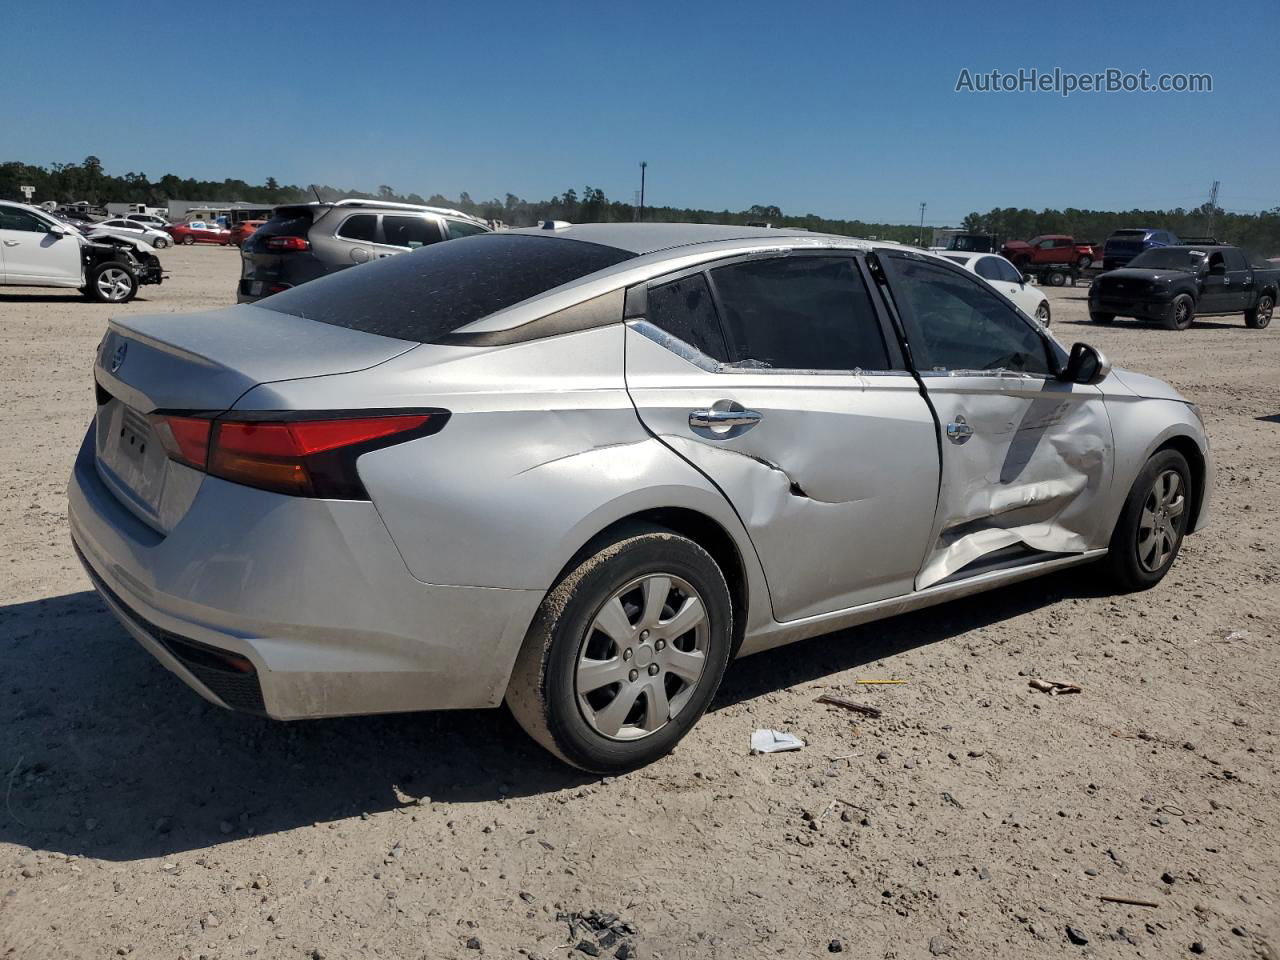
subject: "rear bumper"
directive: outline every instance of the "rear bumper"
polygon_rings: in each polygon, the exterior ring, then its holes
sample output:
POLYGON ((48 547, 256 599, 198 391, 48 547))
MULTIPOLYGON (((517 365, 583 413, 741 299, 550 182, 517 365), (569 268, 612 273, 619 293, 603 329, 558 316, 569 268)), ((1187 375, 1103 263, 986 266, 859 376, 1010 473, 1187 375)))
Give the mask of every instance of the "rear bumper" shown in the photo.
POLYGON ((542 596, 539 591, 433 585, 412 578, 372 504, 365 502, 307 500, 271 494, 206 477, 189 511, 167 535, 161 536, 129 513, 102 482, 95 467, 91 432, 77 458, 68 491, 71 538, 97 590, 126 629, 167 668, 214 704, 284 719, 435 709, 490 707, 502 702, 510 669, 542 596))

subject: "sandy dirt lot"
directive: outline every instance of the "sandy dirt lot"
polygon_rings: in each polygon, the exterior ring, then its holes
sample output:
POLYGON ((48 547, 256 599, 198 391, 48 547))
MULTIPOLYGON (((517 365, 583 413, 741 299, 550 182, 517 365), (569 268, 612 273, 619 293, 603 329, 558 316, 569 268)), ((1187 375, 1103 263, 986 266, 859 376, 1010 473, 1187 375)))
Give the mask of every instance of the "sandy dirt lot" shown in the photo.
MULTIPOLYGON (((1144 595, 1108 596, 1083 572, 1049 578, 744 660, 732 667, 714 707, 674 755, 636 774, 604 780, 575 775, 532 746, 502 711, 281 724, 213 709, 159 666, 105 613, 72 554, 65 519, 65 481, 93 407, 90 365, 110 310, 63 292, 0 288, 0 791, 0 958, 413 958, 642 956, 898 958, 1280 956, 1280 787, 1276 709, 1280 658, 1280 330, 1248 331, 1240 319, 1207 322, 1187 332, 1088 325, 1083 289, 1053 290, 1054 328, 1063 340, 1088 339, 1124 365, 1168 379, 1203 408, 1220 468, 1213 527, 1192 537, 1165 583, 1144 595), (758 725, 791 730, 809 743, 798 753, 749 757, 747 740, 758 725), (813 702, 826 690, 883 708, 876 721, 813 702), (1052 698, 1027 687, 1032 675, 1081 684, 1083 694, 1052 698), (856 686, 860 677, 907 679, 899 686, 856 686), (1146 899, 1153 907, 1104 903, 1102 895, 1146 899)), ((116 313, 188 311, 231 303, 239 264, 233 249, 163 250, 172 279, 116 313)))

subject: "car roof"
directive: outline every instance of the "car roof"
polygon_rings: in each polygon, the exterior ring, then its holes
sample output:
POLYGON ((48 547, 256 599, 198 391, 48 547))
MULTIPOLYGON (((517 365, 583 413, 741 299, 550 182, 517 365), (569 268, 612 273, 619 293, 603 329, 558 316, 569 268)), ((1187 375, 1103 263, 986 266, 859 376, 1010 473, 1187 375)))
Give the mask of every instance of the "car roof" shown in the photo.
POLYGON ((563 225, 550 230, 542 227, 521 228, 507 231, 507 233, 546 236, 589 242, 625 250, 640 256, 697 244, 744 240, 766 241, 799 238, 821 238, 849 242, 854 239, 846 236, 815 233, 799 229, 782 229, 714 224, 676 223, 588 223, 563 225))

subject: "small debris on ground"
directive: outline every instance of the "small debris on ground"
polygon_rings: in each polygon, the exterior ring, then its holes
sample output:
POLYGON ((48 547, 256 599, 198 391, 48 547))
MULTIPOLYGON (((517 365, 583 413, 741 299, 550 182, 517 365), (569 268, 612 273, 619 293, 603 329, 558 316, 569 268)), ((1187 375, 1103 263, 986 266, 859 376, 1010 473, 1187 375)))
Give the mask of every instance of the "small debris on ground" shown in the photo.
POLYGON ((1078 694, 1082 692, 1082 688, 1077 685, 1065 682, 1044 680, 1040 678, 1031 678, 1028 683, 1030 687, 1053 696, 1068 694, 1078 694))
POLYGON ((859 703, 846 698, 830 694, 823 694, 817 698, 816 702, 838 706, 856 712, 862 713, 875 718, 882 716, 882 711, 876 707, 859 703))
POLYGON ((762 728, 753 732, 751 739, 751 753, 756 754, 764 754, 799 750, 805 746, 805 742, 792 734, 775 730, 762 728))

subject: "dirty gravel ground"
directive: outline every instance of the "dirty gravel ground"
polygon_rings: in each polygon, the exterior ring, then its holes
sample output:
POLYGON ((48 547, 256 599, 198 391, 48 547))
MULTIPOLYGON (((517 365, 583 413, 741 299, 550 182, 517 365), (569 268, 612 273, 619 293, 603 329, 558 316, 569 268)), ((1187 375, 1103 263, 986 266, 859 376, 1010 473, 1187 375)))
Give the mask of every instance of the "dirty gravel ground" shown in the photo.
MULTIPOLYGON (((282 724, 214 710, 151 660, 103 610, 74 559, 66 534, 64 484, 93 405, 89 365, 110 310, 64 292, 0 289, 0 790, 0 957, 276 958, 584 956, 557 913, 605 911, 635 925, 629 941, 641 957, 808 957, 839 949, 858 958, 1089 956, 1106 957, 1276 957, 1280 946, 1280 815, 1276 699, 1280 678, 1280 330, 1249 331, 1234 317, 1179 334, 1128 325, 1089 327, 1082 289, 1052 290, 1055 329, 1064 340, 1089 339, 1121 363, 1169 379, 1203 407, 1221 470, 1211 529, 1190 539, 1169 578, 1151 593, 1110 597, 1082 573, 1053 577, 752 658, 734 665, 712 710, 674 755, 633 775, 604 780, 572 774, 532 746, 501 711, 282 724), (809 742, 799 753, 749 757, 748 737, 757 725, 791 730, 809 742), (813 701, 827 690, 884 708, 883 719, 869 721, 813 701), (1081 684, 1083 694, 1053 698, 1027 688, 1030 675, 1081 684), (1152 900, 1152 908, 1102 903, 1102 894, 1152 900), (856 686, 857 678, 906 678, 901 686, 856 686)), ((162 252, 174 279, 118 312, 185 311, 231 302, 238 264, 233 250, 195 247, 162 252)))

